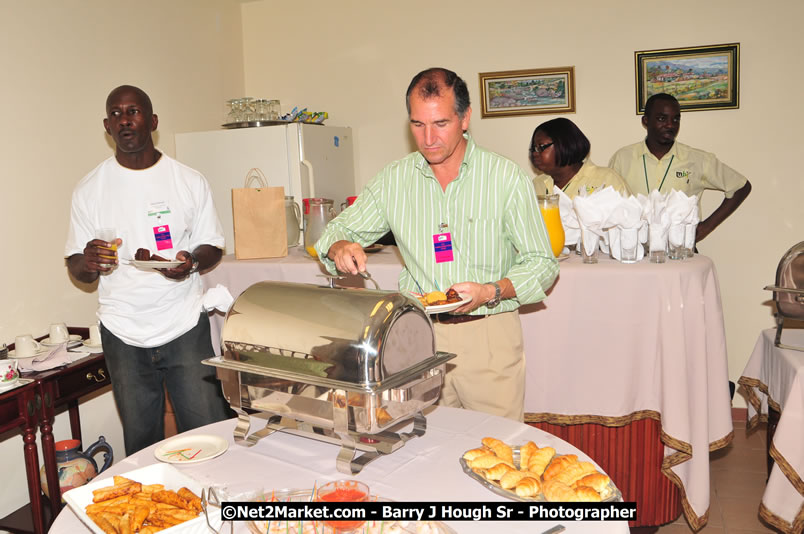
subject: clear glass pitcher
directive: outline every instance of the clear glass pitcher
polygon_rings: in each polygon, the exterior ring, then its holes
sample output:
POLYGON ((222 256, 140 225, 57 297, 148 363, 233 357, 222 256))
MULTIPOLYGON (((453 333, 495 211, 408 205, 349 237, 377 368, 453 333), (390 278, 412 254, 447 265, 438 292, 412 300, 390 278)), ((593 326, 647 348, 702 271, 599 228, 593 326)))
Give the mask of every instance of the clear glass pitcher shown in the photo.
POLYGON ((561 253, 564 246, 565 236, 559 209, 559 194, 552 194, 550 195, 537 195, 539 207, 545 223, 550 239, 552 252, 557 258, 561 253))
POLYGON ((293 196, 285 196, 286 227, 287 231, 287 245, 289 248, 297 246, 299 241, 301 224, 301 215, 299 207, 295 201, 293 196))
POLYGON ((312 257, 316 258, 318 257, 314 247, 315 244, 322 234, 327 224, 337 215, 334 206, 334 202, 332 199, 320 198, 310 198, 307 206, 305 206, 304 223, 304 244, 306 252, 312 257))

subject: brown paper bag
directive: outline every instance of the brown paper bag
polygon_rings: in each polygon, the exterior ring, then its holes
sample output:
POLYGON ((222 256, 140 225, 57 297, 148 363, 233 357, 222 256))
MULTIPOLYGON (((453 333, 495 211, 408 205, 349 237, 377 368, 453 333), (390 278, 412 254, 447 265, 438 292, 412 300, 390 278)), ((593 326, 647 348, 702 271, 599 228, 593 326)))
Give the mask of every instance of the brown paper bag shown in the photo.
POLYGON ((288 255, 285 211, 284 204, 284 187, 267 187, 266 181, 260 169, 251 169, 246 178, 245 187, 241 189, 232 189, 232 205, 234 229, 235 255, 237 259, 249 259, 283 257, 288 255), (255 179, 261 187, 248 187, 255 179))

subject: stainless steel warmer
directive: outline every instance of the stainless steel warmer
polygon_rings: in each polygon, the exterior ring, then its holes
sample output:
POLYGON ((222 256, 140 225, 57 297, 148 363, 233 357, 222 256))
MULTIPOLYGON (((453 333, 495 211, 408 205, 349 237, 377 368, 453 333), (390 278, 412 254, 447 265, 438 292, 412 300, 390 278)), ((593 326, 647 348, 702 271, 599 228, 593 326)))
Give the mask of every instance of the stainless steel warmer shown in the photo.
POLYGON ((804 240, 789 249, 779 262, 776 274, 776 286, 767 286, 763 289, 774 291, 773 298, 776 304, 776 310, 775 315, 777 326, 775 345, 782 348, 804 351, 804 347, 786 345, 781 343, 782 331, 785 319, 804 321, 804 240))
POLYGON ((349 289, 267 281, 252 285, 237 298, 227 314, 222 330, 222 356, 203 362, 216 367, 224 395, 240 419, 233 435, 237 443, 250 447, 263 437, 279 430, 340 445, 336 468, 341 472, 355 474, 374 458, 397 450, 406 440, 425 434, 426 420, 421 411, 439 399, 446 363, 456 355, 436 351, 432 324, 418 302, 399 293, 364 289, 349 289), (252 416, 267 420, 263 428, 249 434, 252 416), (412 420, 413 431, 402 433, 397 431, 412 420))

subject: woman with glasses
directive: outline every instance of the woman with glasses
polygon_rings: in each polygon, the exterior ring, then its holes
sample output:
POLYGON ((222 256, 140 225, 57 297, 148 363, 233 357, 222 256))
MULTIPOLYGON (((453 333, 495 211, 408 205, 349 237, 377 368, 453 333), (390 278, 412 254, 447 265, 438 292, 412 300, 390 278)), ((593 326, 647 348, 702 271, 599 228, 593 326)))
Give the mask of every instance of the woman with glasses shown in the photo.
POLYGON ((554 185, 560 188, 571 198, 581 194, 588 194, 608 186, 612 186, 623 195, 627 196, 631 194, 624 180, 612 169, 595 165, 587 159, 590 149, 590 142, 580 129, 570 120, 563 118, 558 118, 540 124, 533 132, 530 148, 530 161, 542 173, 533 180, 537 194, 552 194, 554 185))

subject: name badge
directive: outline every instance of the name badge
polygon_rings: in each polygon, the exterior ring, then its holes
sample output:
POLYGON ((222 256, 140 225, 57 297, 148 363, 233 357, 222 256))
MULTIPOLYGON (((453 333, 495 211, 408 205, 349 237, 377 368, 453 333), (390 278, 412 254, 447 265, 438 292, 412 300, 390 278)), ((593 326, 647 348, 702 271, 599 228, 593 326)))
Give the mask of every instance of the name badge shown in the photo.
POLYGON ((450 262, 453 261, 453 250, 451 237, 451 233, 447 232, 448 233, 434 234, 433 236, 433 240, 436 263, 450 262))
POLYGON ((156 243, 156 247, 158 251, 169 249, 173 248, 170 230, 169 225, 153 226, 153 230, 156 243))

